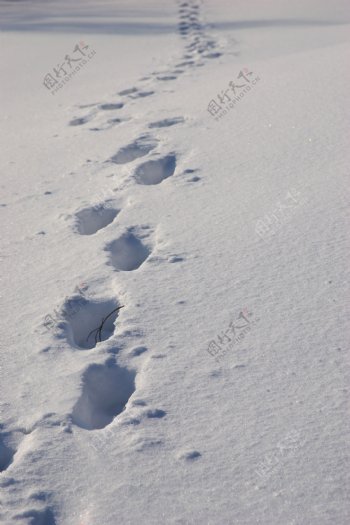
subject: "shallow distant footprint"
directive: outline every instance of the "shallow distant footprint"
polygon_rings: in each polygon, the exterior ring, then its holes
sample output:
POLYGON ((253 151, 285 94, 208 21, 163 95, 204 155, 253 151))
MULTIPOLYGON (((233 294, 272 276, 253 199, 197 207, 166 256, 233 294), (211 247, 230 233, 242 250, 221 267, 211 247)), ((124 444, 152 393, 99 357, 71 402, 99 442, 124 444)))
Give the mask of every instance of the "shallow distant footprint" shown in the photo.
POLYGON ((135 93, 139 90, 135 87, 131 87, 133 88, 130 88, 123 90, 118 93, 120 96, 124 96, 135 93))
POLYGON ((148 128, 156 128, 169 127, 175 125, 179 123, 183 123, 185 118, 181 117, 176 117, 174 118, 168 118, 158 121, 149 124, 148 128))
POLYGON ((99 109, 106 110, 113 110, 120 109, 125 105, 122 103, 104 103, 106 104, 101 104, 99 107, 99 109))
POLYGON ((104 203, 91 207, 85 208, 80 211, 76 213, 75 218, 76 218, 75 227, 78 233, 82 235, 90 235, 94 234, 101 229, 113 222, 113 221, 120 211, 119 209, 109 207, 108 203, 104 203))
POLYGON ((153 185, 161 183, 165 179, 173 175, 176 167, 176 157, 174 154, 170 154, 162 158, 155 160, 151 160, 144 163, 137 167, 135 173, 135 179, 138 184, 149 185, 153 185))
POLYGON ((156 147, 157 141, 147 136, 143 136, 128 145, 123 147, 114 155, 109 159, 111 163, 119 164, 123 164, 131 162, 136 159, 146 155, 156 147))
POLYGON ((76 118, 71 120, 69 123, 70 126, 77 126, 82 125, 89 121, 90 119, 91 118, 87 116, 87 117, 76 118))

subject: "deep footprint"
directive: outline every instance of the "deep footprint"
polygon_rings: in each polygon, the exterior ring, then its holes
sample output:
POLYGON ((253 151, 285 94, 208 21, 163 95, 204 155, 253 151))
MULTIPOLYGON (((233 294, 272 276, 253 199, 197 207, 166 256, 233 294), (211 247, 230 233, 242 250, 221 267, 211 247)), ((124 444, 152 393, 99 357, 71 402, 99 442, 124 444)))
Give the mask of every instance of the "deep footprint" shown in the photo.
POLYGON ((83 386, 82 392, 80 397, 73 409, 72 416, 72 421, 78 426, 87 430, 101 429, 105 427, 119 414, 123 411, 127 402, 135 390, 135 372, 118 366, 112 358, 103 365, 92 364, 84 373, 82 382, 83 386))
POLYGON ((111 157, 110 161, 116 164, 123 164, 128 163, 138 158, 142 157, 146 155, 156 147, 156 142, 148 139, 148 137, 141 137, 132 143, 128 145, 121 148, 115 155, 111 157))
POLYGON ((93 301, 79 295, 76 295, 66 301, 63 306, 62 315, 65 321, 67 331, 68 339, 72 344, 79 348, 86 349, 91 349, 95 347, 98 342, 109 339, 114 332, 115 327, 114 324, 118 316, 118 305, 117 301, 113 299, 97 301, 93 301), (103 324, 101 331, 97 331, 105 318, 106 320, 103 324))
POLYGON ((76 213, 76 229, 80 235, 90 235, 94 234, 101 229, 113 222, 113 221, 120 211, 121 210, 106 207, 106 203, 89 208, 86 208, 76 213))
POLYGON ((143 244, 139 238, 131 232, 127 232, 118 239, 109 244, 105 249, 110 252, 110 261, 115 269, 125 271, 133 271, 140 267, 143 262, 147 259, 150 254, 149 248, 143 244))
POLYGON ((182 117, 177 117, 173 118, 170 118, 154 122, 149 124, 148 128, 156 128, 169 127, 179 123, 183 123, 184 122, 184 118, 182 117))
POLYGON ((144 163, 137 167, 135 174, 135 178, 137 183, 145 185, 153 185, 161 183, 165 179, 173 175, 176 167, 176 156, 173 154, 171 154, 157 160, 151 160, 144 163))

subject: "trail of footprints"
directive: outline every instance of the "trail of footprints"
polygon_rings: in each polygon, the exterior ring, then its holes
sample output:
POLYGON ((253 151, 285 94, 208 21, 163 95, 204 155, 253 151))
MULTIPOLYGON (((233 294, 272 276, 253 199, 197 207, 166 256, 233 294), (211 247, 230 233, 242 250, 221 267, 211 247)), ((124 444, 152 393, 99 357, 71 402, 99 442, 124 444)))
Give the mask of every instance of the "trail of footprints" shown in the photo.
MULTIPOLYGON (((182 75, 195 70, 195 68, 204 66, 207 62, 220 57, 223 53, 216 40, 210 37, 206 31, 206 25, 201 19, 201 13, 200 4, 194 0, 186 2, 179 2, 178 15, 178 32, 184 43, 184 51, 179 60, 172 63, 163 71, 155 71, 139 80, 140 84, 123 90, 115 94, 116 100, 108 102, 100 102, 79 107, 79 109, 89 108, 89 112, 83 116, 74 118, 70 121, 69 126, 82 126, 90 123, 94 120, 98 121, 97 125, 88 129, 92 131, 102 131, 128 121, 123 111, 129 104, 141 99, 155 95, 159 86, 165 83, 176 81, 182 75)), ((172 125, 180 121, 164 122, 158 127, 172 125)), ((149 127, 157 127, 156 122, 155 125, 149 127)))
MULTIPOLYGON (((119 414, 123 411, 130 397, 135 392, 135 373, 119 366, 114 358, 108 358, 104 365, 90 365, 83 375, 82 384, 82 393, 73 410, 72 419, 75 424, 85 429, 91 430, 104 428, 119 414)), ((204 65, 206 59, 218 58, 221 54, 216 48, 216 42, 207 36, 204 25, 200 19, 200 5, 194 0, 186 2, 180 2, 178 31, 185 42, 185 51, 180 61, 164 71, 153 72, 150 76, 142 78, 141 82, 162 82, 173 81, 188 70, 204 65)), ((107 341, 114 333, 114 327, 119 314, 119 302, 114 299, 89 300, 78 296, 72 297, 71 301, 79 303, 78 313, 72 318, 66 315, 65 326, 71 346, 86 350, 94 348, 99 341, 107 341), (105 319, 111 311, 115 311, 105 322, 98 341, 92 337, 86 337, 92 326, 96 325, 96 319, 105 319)), ((160 141, 149 133, 144 133, 129 144, 123 146, 105 161, 112 164, 123 165, 136 162, 132 176, 136 185, 158 185, 175 174, 177 163, 176 153, 161 154, 156 152, 160 141)), ((147 227, 130 227, 115 239, 107 244, 104 249, 108 257, 107 262, 115 272, 132 272, 139 269, 147 260, 152 252, 152 231, 147 227)), ((95 235, 118 219, 120 208, 111 202, 85 208, 76 212, 74 230, 78 235, 95 235)), ((130 102, 155 95, 156 89, 153 85, 147 88, 134 86, 118 92, 119 100, 89 105, 90 112, 84 117, 76 117, 70 122, 70 126, 80 126, 89 122, 102 113, 109 113, 122 110, 130 102)), ((149 130, 155 130, 182 124, 186 121, 181 115, 148 123, 149 130)), ((95 130, 109 129, 107 126, 127 121, 125 116, 119 118, 113 115, 99 128, 89 128, 95 130)), ((163 417, 166 413, 159 409, 149 409, 145 412, 149 418, 163 417)), ((148 350, 144 347, 135 348, 131 355, 138 356, 148 350)), ((182 261, 181 257, 170 258, 169 262, 182 261)), ((186 169, 184 174, 191 174, 196 170, 186 169)), ((196 182, 200 177, 193 177, 191 181, 196 182)))
MULTIPOLYGON (((135 392, 135 371, 121 366, 114 355, 108 354, 104 364, 90 364, 83 373, 81 395, 72 409, 71 420, 74 425, 86 430, 98 430, 106 427, 123 412, 130 398, 135 392)), ((90 298, 80 291, 65 301, 61 308, 62 320, 58 327, 64 332, 70 346, 78 350, 88 351, 113 337, 117 320, 122 306, 115 297, 90 298)), ((139 81, 144 82, 162 82, 175 81, 180 75, 193 68, 203 66, 206 60, 217 58, 222 54, 216 48, 216 42, 206 35, 204 25, 200 19, 200 6, 194 1, 180 2, 178 31, 185 42, 185 52, 179 62, 169 67, 167 71, 155 72, 139 81)), ((137 163, 133 170, 132 179, 139 185, 158 185, 175 174, 177 165, 176 152, 156 153, 160 141, 149 133, 144 133, 131 143, 120 148, 106 162, 119 165, 137 163)), ((112 241, 105 245, 108 265, 116 272, 132 272, 138 270, 147 260, 152 252, 152 230, 146 226, 129 228, 112 241)), ((155 87, 138 87, 134 86, 117 93, 121 100, 80 106, 90 111, 84 116, 73 118, 68 125, 75 127, 82 126, 104 114, 111 115, 97 127, 89 129, 93 131, 101 131, 128 120, 127 116, 117 115, 130 102, 156 95, 155 87)), ((111 199, 97 205, 83 208, 74 213, 73 230, 77 235, 87 236, 97 235, 117 220, 122 208, 111 199)), ((3 431, 0 423, 0 486, 6 486, 13 481, 1 477, 13 464, 15 453, 21 445, 23 433, 3 431)), ((158 408, 148 408, 144 400, 134 400, 132 406, 144 410, 136 417, 130 417, 126 422, 139 425, 140 417, 159 419, 166 416, 166 412, 158 408)), ((53 513, 48 507, 38 510, 27 511, 27 517, 36 525, 42 524, 55 525, 53 513)), ((152 131, 185 123, 185 119, 181 115, 148 123, 147 128, 152 131)), ((143 346, 138 346, 128 354, 132 357, 138 357, 148 350, 143 346)), ((169 257, 168 262, 182 262, 182 257, 169 257)), ((186 456, 186 460, 199 457, 201 453, 197 452, 192 456, 186 456)), ((192 174, 196 169, 186 169, 183 174, 192 174)), ((196 176, 189 180, 195 182, 200 179, 196 176)), ((145 444, 136 450, 143 450, 145 444)))
MULTIPOLYGON (((130 397, 135 391, 135 373, 119 366, 114 358, 109 358, 104 365, 91 365, 82 376, 82 393, 73 410, 72 419, 76 425, 89 430, 104 428, 119 414, 123 411, 130 397)), ((217 58, 222 54, 216 50, 216 43, 206 35, 204 24, 201 22, 199 5, 194 1, 180 2, 178 31, 185 42, 185 51, 180 61, 172 66, 168 70, 155 72, 140 81, 162 82, 173 81, 189 69, 203 65, 206 59, 217 58)), ((148 186, 161 184, 176 172, 177 158, 175 151, 164 154, 156 153, 160 141, 150 133, 144 133, 128 144, 119 148, 106 162, 118 165, 137 163, 133 170, 132 178, 136 184, 148 186)), ((98 318, 105 319, 109 312, 114 311, 103 325, 100 341, 105 341, 114 335, 114 326, 119 315, 118 302, 112 299, 93 301, 77 297, 73 300, 80 302, 79 311, 73 319, 66 318, 68 338, 72 345, 81 349, 93 349, 99 341, 85 337, 98 318)), ((152 252, 152 233, 148 227, 130 227, 115 239, 107 244, 104 249, 107 255, 107 263, 115 272, 132 272, 139 269, 147 260, 152 252)), ((95 235, 118 219, 120 208, 111 204, 107 206, 104 202, 98 206, 93 206, 76 211, 74 230, 81 235, 95 235)), ((84 117, 77 117, 70 122, 71 126, 82 125, 97 117, 101 112, 106 113, 122 110, 131 101, 155 95, 156 89, 152 86, 148 88, 134 86, 118 92, 120 100, 89 105, 90 112, 84 117)), ((148 130, 154 130, 184 124, 185 120, 181 115, 148 123, 148 130)), ((124 122, 126 116, 109 118, 99 129, 107 129, 108 124, 124 122)), ((158 409, 149 409, 146 417, 162 417, 166 413, 158 409)), ((135 348, 133 355, 137 356, 146 351, 144 347, 135 348)), ((196 170, 186 169, 184 174, 191 174, 196 170)), ((174 261, 182 261, 182 257, 175 257, 174 261)), ((196 182, 200 177, 193 177, 191 181, 196 182)))

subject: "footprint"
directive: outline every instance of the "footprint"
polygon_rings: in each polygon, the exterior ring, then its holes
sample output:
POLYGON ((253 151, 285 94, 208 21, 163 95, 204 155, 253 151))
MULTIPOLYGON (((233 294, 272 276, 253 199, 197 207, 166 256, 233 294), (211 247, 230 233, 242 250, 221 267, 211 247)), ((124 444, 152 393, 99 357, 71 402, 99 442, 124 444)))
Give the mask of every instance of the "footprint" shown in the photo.
POLYGON ((178 459, 189 461, 192 461, 201 457, 201 453, 199 451, 195 450, 190 450, 186 451, 183 451, 178 454, 178 459))
POLYGON ((19 520, 26 519, 26 523, 33 525, 56 525, 56 523, 53 512, 50 508, 47 508, 42 510, 32 509, 26 511, 20 514, 15 515, 14 518, 16 521, 19 520))
POLYGON ((95 347, 98 342, 107 340, 113 335, 115 327, 114 324, 118 316, 119 310, 116 309, 120 306, 115 299, 103 300, 91 300, 80 295, 76 295, 65 301, 62 310, 62 316, 65 321, 65 325, 68 339, 72 344, 79 348, 86 349, 91 349, 95 347), (105 320, 102 327, 102 320, 105 320))
POLYGON ((139 356, 148 350, 145 346, 140 346, 133 348, 130 352, 130 356, 133 357, 137 357, 139 356))
POLYGON ((182 117, 174 117, 176 118, 171 118, 165 119, 151 123, 150 123, 148 127, 151 128, 159 128, 172 126, 176 124, 184 122, 184 118, 182 117))
POLYGON ((3 433, 5 434, 0 434, 0 473, 4 471, 9 467, 13 460, 14 455, 16 451, 11 444, 11 434, 7 433, 3 433))
POLYGON ((179 67, 190 66, 194 65, 196 63, 192 60, 188 60, 186 61, 185 61, 176 65, 175 67, 179 67))
POLYGON ((80 118, 76 118, 70 121, 69 124, 71 126, 77 126, 82 125, 89 121, 91 119, 88 117, 84 117, 80 118))
POLYGON ((135 178, 137 183, 145 185, 153 185, 161 183, 165 179, 173 175, 176 167, 176 157, 174 154, 170 154, 158 160, 151 160, 144 163, 137 167, 135 173, 135 178))
POLYGON ((147 97, 152 95, 156 92, 152 91, 142 91, 144 92, 139 92, 135 95, 131 95, 130 98, 134 99, 147 97))
POLYGON ((111 157, 110 161, 116 164, 123 164, 128 163, 138 158, 142 157, 146 155, 156 147, 156 142, 153 140, 151 140, 146 136, 141 137, 132 143, 128 145, 121 148, 115 155, 111 157))
POLYGON ((166 416, 166 412, 160 409, 148 409, 145 413, 145 415, 149 418, 162 418, 166 416))
POLYGON ((169 81, 177 79, 177 76, 173 75, 166 75, 164 76, 159 76, 158 75, 157 80, 164 81, 169 81))
POLYGON ((113 110, 120 109, 125 105, 122 103, 107 103, 99 106, 99 109, 104 110, 113 110))
POLYGON ((75 227, 79 234, 84 235, 90 235, 94 234, 101 229, 112 223, 116 216, 119 214, 120 210, 108 207, 110 203, 106 203, 100 204, 93 207, 83 209, 75 214, 76 222, 75 227))
POLYGON ((115 269, 125 271, 133 271, 140 267, 150 254, 150 249, 142 243, 140 239, 130 231, 125 233, 119 238, 109 244, 105 249, 110 252, 110 262, 114 267, 115 269))
POLYGON ((221 54, 223 53, 217 52, 213 52, 215 53, 210 53, 206 55, 204 55, 204 58, 217 58, 223 55, 221 54))
POLYGON ((135 93, 139 90, 135 87, 131 87, 133 88, 129 88, 119 92, 118 95, 123 96, 124 96, 135 93))
POLYGON ((89 430, 102 429, 112 422, 114 418, 122 412, 130 397, 135 392, 135 372, 126 368, 122 368, 116 364, 114 359, 110 359, 103 365, 93 364, 88 367, 82 378, 82 394, 72 410, 72 419, 73 423, 84 429, 89 430))

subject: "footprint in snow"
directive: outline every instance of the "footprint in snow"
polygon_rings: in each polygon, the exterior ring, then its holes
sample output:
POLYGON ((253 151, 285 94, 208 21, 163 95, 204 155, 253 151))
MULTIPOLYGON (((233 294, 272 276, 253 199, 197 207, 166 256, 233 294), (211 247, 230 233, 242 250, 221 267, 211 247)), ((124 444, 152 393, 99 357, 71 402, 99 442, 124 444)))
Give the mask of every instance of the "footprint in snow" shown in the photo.
POLYGON ((149 124, 148 128, 156 128, 169 127, 175 125, 179 123, 183 123, 185 118, 181 117, 176 117, 174 118, 169 118, 154 122, 149 124))
POLYGON ((131 229, 126 232, 117 239, 113 241, 106 246, 105 251, 108 251, 110 255, 110 263, 116 270, 123 271, 132 271, 138 269, 149 256, 152 250, 146 245, 141 237, 131 229))
POLYGON ((16 450, 11 443, 11 434, 3 433, 5 434, 0 434, 0 473, 6 470, 11 464, 16 450))
POLYGON ((90 117, 83 117, 79 118, 76 118, 71 120, 69 123, 70 126, 78 126, 82 125, 86 123, 90 120, 90 117))
POLYGON ((101 104, 99 107, 99 109, 104 110, 115 110, 123 108, 124 104, 122 103, 104 103, 106 104, 101 104))
POLYGON ((109 358, 104 365, 94 364, 90 365, 82 376, 82 391, 79 399, 75 405, 72 412, 72 419, 73 423, 82 428, 89 430, 102 429, 112 422, 115 417, 123 412, 128 401, 135 390, 135 371, 118 366, 113 358, 109 358))
POLYGON ((155 94, 155 91, 140 91, 134 95, 130 95, 130 98, 135 99, 140 98, 144 98, 152 95, 155 94))
POLYGON ((107 340, 113 335, 115 328, 115 323, 121 307, 115 299, 93 300, 84 296, 77 294, 65 300, 61 312, 61 316, 64 321, 58 325, 66 332, 68 341, 74 346, 81 349, 92 349, 100 342, 107 340))
POLYGON ((162 81, 167 81, 176 80, 177 78, 177 76, 175 75, 165 75, 163 76, 157 76, 157 80, 162 81))
POLYGON ((48 507, 43 509, 30 509, 15 515, 13 518, 17 523, 17 520, 21 520, 21 524, 23 519, 26 523, 30 523, 30 525, 56 525, 57 522, 55 520, 53 510, 48 507))
POLYGON ((128 145, 123 147, 114 155, 108 160, 111 162, 117 164, 125 164, 131 162, 136 159, 142 157, 146 155, 156 147, 157 141, 147 136, 143 136, 136 140, 132 143, 128 145))
MULTIPOLYGON (((17 431, 9 432, 3 431, 5 432, 0 431, 0 474, 6 471, 10 467, 14 460, 14 456, 21 446, 21 442, 25 439, 23 432, 17 431)), ((2 429, 2 425, 0 425, 0 430, 2 429)))
POLYGON ((196 450, 192 450, 188 451, 184 451, 179 453, 177 457, 178 457, 178 459, 184 460, 190 462, 194 460, 199 459, 201 456, 200 452, 199 452, 196 450))
POLYGON ((173 175, 175 171, 176 165, 176 157, 174 154, 170 154, 162 158, 155 160, 151 160, 144 163, 138 166, 135 171, 135 179, 138 184, 149 185, 155 185, 161 183, 165 179, 173 175))
POLYGON ((135 87, 132 87, 119 92, 118 95, 122 96, 126 96, 137 92, 139 90, 135 87))
POLYGON ((114 220, 121 210, 111 207, 111 203, 107 201, 92 207, 84 208, 75 214, 75 228, 78 233, 82 235, 91 235, 104 228, 114 221, 114 220))
POLYGON ((137 347, 136 347, 131 350, 129 355, 132 357, 137 357, 148 351, 148 349, 144 346, 139 346, 137 347))

